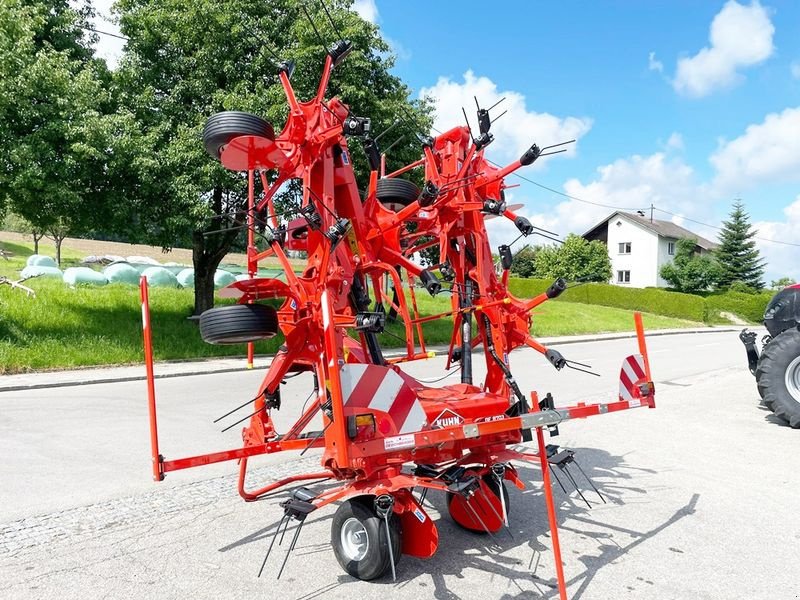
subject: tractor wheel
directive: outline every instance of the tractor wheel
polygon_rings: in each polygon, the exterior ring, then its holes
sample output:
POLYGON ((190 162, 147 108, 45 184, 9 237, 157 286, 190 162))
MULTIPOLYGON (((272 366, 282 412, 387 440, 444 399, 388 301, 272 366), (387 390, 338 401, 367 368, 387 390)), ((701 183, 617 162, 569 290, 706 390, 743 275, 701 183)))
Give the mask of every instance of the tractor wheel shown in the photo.
POLYGON ((203 142, 208 153, 216 160, 220 160, 220 155, 225 146, 234 138, 247 135, 263 137, 274 141, 274 131, 270 123, 260 117, 246 112, 230 111, 213 114, 208 120, 203 130, 203 142))
POLYGON ((334 514, 331 530, 331 541, 335 555, 339 563, 348 574, 360 580, 368 581, 381 577, 390 567, 390 556, 394 557, 395 565, 401 556, 401 531, 398 517, 392 513, 389 519, 389 531, 391 539, 387 539, 387 531, 385 521, 376 514, 374 507, 374 496, 367 495, 345 501, 334 514), (391 542, 392 553, 388 550, 391 542))
POLYGON ((795 328, 782 332, 765 346, 758 363, 757 374, 758 387, 765 404, 779 417, 789 422, 790 426, 794 428, 800 428, 800 330, 795 328))
POLYGON ((388 208, 396 212, 407 206, 416 200, 419 196, 420 192, 418 187, 413 183, 407 180, 391 178, 378 179, 376 196, 381 203, 388 208))
MULTIPOLYGON (((507 516, 510 512, 510 501, 508 491, 503 481, 498 482, 497 478, 490 472, 483 476, 483 480, 487 485, 489 489, 495 498, 499 499, 502 492, 507 516)), ((477 533, 485 534, 486 530, 482 526, 478 525, 473 527, 455 516, 452 511, 452 504, 456 496, 456 494, 447 491, 447 506, 455 523, 467 530, 477 533)), ((482 518, 486 519, 486 514, 482 518)))
POLYGON ((260 304, 240 304, 209 309, 200 315, 199 324, 201 336, 204 341, 211 344, 237 344, 257 341, 274 337, 278 332, 278 320, 276 310, 271 306, 260 304))

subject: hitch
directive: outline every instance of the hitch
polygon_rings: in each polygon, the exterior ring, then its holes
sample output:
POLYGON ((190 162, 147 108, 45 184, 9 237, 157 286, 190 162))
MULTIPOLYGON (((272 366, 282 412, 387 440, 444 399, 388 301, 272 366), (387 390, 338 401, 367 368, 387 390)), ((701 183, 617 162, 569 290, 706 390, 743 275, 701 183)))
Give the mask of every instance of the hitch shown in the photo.
POLYGON ((739 338, 745 346, 748 362, 749 371, 755 376, 759 357, 758 351, 756 347, 756 340, 757 336, 756 332, 749 331, 748 329, 744 329, 739 333, 739 338))

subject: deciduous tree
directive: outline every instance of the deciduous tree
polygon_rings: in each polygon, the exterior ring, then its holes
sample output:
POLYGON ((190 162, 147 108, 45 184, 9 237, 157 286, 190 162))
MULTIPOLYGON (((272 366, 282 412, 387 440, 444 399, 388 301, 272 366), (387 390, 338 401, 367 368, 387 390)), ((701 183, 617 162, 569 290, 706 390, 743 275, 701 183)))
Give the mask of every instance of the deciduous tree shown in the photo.
POLYGON ((8 0, 0 4, 0 162, 0 204, 9 204, 15 213, 30 222, 34 230, 55 238, 59 263, 61 242, 66 235, 85 233, 98 226, 110 227, 117 214, 110 183, 114 175, 114 155, 119 146, 115 124, 120 120, 109 88, 110 76, 103 61, 94 58, 87 29, 92 6, 88 3, 76 10, 67 0, 8 0))
POLYGON ((662 266, 660 272, 661 277, 679 292, 693 293, 707 290, 717 284, 720 276, 720 271, 717 260, 709 256, 701 256, 696 253, 697 244, 695 239, 686 238, 677 240, 674 260, 662 266))
MULTIPOLYGON (((315 92, 326 50, 302 12, 300 0, 280 0, 256 3, 240 0, 119 0, 117 6, 122 32, 130 39, 116 78, 139 127, 140 140, 151 154, 152 162, 139 172, 141 186, 131 191, 130 200, 136 202, 150 242, 168 246, 190 243, 193 249, 196 315, 213 306, 213 278, 216 268, 242 232, 246 199, 246 179, 240 174, 227 171, 205 154, 201 140, 202 129, 210 115, 223 110, 241 110, 264 116, 279 131, 288 109, 277 79, 276 59, 296 61, 292 82, 300 100, 309 99, 315 92)), ((355 45, 352 53, 333 73, 329 95, 339 95, 355 114, 371 118, 374 131, 380 132, 400 118, 389 139, 405 136, 388 158, 389 169, 415 160, 421 151, 413 131, 427 128, 427 112, 409 98, 409 89, 389 71, 393 63, 392 52, 375 27, 349 10, 348 0, 326 1, 338 31, 355 45)), ((327 45, 339 37, 317 3, 305 3, 327 45)), ((352 154, 359 183, 364 187, 367 174, 363 153, 354 147, 352 154)))
POLYGON ((535 260, 536 270, 536 276, 542 278, 557 278, 561 277, 571 281, 609 282, 612 274, 611 264, 606 245, 596 240, 590 242, 578 235, 570 234, 565 239, 563 244, 559 246, 545 246, 537 251, 535 260))
POLYGON ((536 276, 536 262, 535 264, 536 253, 538 249, 529 245, 526 245, 514 254, 510 271, 520 277, 528 278, 536 276))

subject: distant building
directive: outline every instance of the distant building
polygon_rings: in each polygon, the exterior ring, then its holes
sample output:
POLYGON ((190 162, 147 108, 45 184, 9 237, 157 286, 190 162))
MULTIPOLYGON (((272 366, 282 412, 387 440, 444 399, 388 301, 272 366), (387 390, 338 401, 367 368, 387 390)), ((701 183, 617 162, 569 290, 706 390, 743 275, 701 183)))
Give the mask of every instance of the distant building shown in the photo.
POLYGON ((688 230, 669 221, 659 220, 625 212, 617 211, 581 236, 590 241, 598 240, 607 245, 612 267, 612 284, 641 288, 648 287, 665 287, 669 284, 658 275, 662 265, 672 261, 676 250, 676 242, 682 238, 691 238, 696 240, 695 251, 699 254, 705 254, 716 248, 716 244, 688 230))

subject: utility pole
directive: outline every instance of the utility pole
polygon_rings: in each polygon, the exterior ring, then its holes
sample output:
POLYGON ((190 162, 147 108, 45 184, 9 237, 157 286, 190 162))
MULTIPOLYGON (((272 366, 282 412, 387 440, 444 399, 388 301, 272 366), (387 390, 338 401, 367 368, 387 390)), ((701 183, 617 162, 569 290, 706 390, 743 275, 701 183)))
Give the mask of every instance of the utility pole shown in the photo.
POLYGON ((653 218, 654 206, 651 202, 650 209, 650 221, 651 225, 653 222, 653 218))

